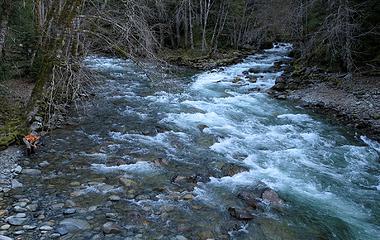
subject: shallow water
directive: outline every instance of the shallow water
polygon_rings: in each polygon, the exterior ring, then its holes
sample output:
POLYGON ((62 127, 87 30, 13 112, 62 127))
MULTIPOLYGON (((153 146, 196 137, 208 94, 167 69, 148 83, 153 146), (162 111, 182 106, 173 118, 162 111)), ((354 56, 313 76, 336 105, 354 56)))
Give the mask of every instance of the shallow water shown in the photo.
MULTIPOLYGON (((115 215, 114 221, 125 228, 120 234, 106 235, 105 239, 123 239, 127 237, 147 239, 174 239, 179 235, 195 239, 377 239, 380 234, 380 183, 379 144, 365 137, 356 136, 353 130, 331 123, 291 102, 274 100, 264 92, 274 84, 276 77, 281 75, 282 71, 268 72, 275 61, 286 59, 290 46, 285 44, 248 58, 242 63, 228 67, 195 74, 187 70, 167 74, 157 81, 148 78, 146 72, 155 71, 153 67, 143 71, 129 61, 99 57, 88 58, 87 66, 103 75, 102 84, 94 90, 96 94, 94 102, 73 118, 77 125, 58 130, 46 139, 46 146, 29 161, 24 162, 24 167, 36 167, 39 162, 46 160, 51 164, 42 170, 42 176, 20 176, 25 188, 12 192, 12 197, 21 194, 38 203, 40 208, 45 210, 46 220, 60 221, 68 216, 62 215, 62 209, 52 209, 52 205, 70 199, 77 203, 77 212, 69 217, 85 219, 90 223, 92 229, 66 234, 63 239, 103 239, 101 227, 107 220, 106 213, 115 215), (285 203, 279 207, 257 197, 261 207, 251 212, 255 218, 250 221, 240 221, 229 215, 228 208, 246 209, 245 203, 237 197, 241 191, 255 192, 258 186, 274 189, 285 203), (252 67, 259 69, 258 82, 252 83, 245 79, 238 82, 234 79, 252 67), (232 166, 241 166, 246 171, 227 174, 222 170, 232 166), (122 186, 119 181, 120 176, 135 181, 132 187, 122 186), (108 201, 110 194, 122 197, 120 201, 108 201)), ((35 219, 31 218, 30 223, 42 224, 35 219)), ((39 239, 36 234, 29 238, 39 239)))

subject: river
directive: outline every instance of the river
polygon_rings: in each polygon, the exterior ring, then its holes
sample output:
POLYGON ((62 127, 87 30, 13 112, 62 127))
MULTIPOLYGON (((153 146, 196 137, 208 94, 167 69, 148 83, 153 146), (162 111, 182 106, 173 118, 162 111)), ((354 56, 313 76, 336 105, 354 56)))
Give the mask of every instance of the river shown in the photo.
POLYGON ((44 147, 35 156, 21 160, 25 172, 18 178, 25 186, 11 191, 7 200, 10 205, 25 207, 26 219, 20 226, 12 226, 6 233, 21 239, 179 239, 377 239, 380 235, 380 181, 379 144, 363 136, 356 135, 354 131, 302 108, 297 103, 272 99, 265 91, 274 85, 275 79, 282 74, 281 70, 272 71, 274 62, 287 59, 286 55, 291 48, 289 44, 280 44, 273 48, 246 58, 242 63, 205 72, 195 72, 183 69, 160 74, 161 81, 148 76, 156 73, 154 66, 143 70, 130 61, 101 57, 90 57, 86 62, 88 67, 102 76, 94 87, 95 97, 89 105, 79 107, 80 112, 73 114, 71 126, 56 130, 46 138, 44 147), (253 68, 258 81, 251 81, 241 76, 243 72, 253 68), (110 229, 102 225, 108 222, 113 234, 103 234, 110 229), (26 207, 34 204, 36 208, 31 210, 26 207), (26 169, 41 169, 37 173, 26 169))

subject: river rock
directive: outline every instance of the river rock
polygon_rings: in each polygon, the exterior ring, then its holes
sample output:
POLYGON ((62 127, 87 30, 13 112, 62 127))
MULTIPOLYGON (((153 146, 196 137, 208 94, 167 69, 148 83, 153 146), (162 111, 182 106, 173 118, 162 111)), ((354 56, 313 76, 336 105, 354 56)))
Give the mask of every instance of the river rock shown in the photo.
POLYGON ((50 163, 46 161, 42 161, 44 162, 39 163, 39 166, 42 168, 44 168, 48 166, 49 164, 50 163))
POLYGON ((111 201, 120 201, 121 199, 119 196, 115 195, 111 195, 108 199, 111 201))
POLYGON ((68 234, 68 230, 64 227, 58 227, 56 230, 56 232, 60 234, 62 236, 68 234))
POLYGON ((12 226, 8 224, 5 224, 1 226, 0 229, 3 230, 7 230, 12 226))
POLYGON ((13 179, 12 178, 11 184, 11 188, 14 188, 12 189, 23 187, 23 184, 18 181, 19 180, 13 179))
POLYGON ((63 213, 66 215, 74 214, 76 211, 76 209, 74 208, 67 208, 69 209, 65 209, 63 213))
POLYGON ((250 170, 246 167, 235 164, 227 163, 222 166, 221 171, 224 177, 225 176, 233 176, 242 172, 245 172, 250 170))
POLYGON ((254 83, 258 82, 257 81, 257 77, 255 76, 251 75, 247 77, 249 82, 254 83))
POLYGON ((251 68, 247 71, 250 73, 252 73, 256 74, 261 72, 262 71, 258 68, 251 68))
POLYGON ((21 173, 22 171, 22 167, 19 165, 17 165, 17 166, 14 170, 15 173, 21 173))
POLYGON ((199 129, 202 133, 204 129, 209 128, 208 126, 204 124, 201 124, 196 127, 199 129))
POLYGON ((231 216, 239 220, 241 220, 248 221, 253 219, 254 217, 254 215, 249 212, 249 211, 241 209, 237 209, 237 208, 230 207, 229 209, 228 207, 228 211, 230 215, 231 216))
POLYGON ((187 238, 181 235, 177 235, 176 238, 176 240, 189 240, 187 238))
POLYGON ((90 229, 90 226, 88 222, 84 220, 71 218, 67 218, 67 219, 62 220, 59 224, 63 226, 69 231, 83 230, 90 229))
POLYGON ((122 187, 129 188, 130 188, 137 185, 138 184, 134 181, 130 179, 124 177, 120 177, 122 178, 119 178, 119 182, 124 186, 122 187))
POLYGON ((284 204, 283 200, 281 199, 280 198, 276 192, 271 189, 266 189, 262 194, 262 196, 261 196, 263 200, 267 201, 272 204, 276 206, 283 206, 284 204))
POLYGON ((28 210, 33 212, 37 210, 38 206, 37 204, 29 204, 31 205, 27 205, 26 208, 28 210))
POLYGON ((53 227, 46 225, 42 226, 38 229, 41 231, 49 231, 53 230, 53 227))
POLYGON ((15 212, 20 213, 27 212, 27 209, 19 206, 15 206, 14 209, 15 212))
POLYGON ((76 206, 76 203, 72 200, 69 199, 65 201, 65 207, 67 207, 71 208, 76 206))
POLYGON ((41 171, 37 169, 24 169, 23 168, 22 173, 27 175, 31 175, 35 176, 36 175, 40 175, 41 173, 41 171))
POLYGON ((12 240, 14 239, 3 235, 0 235, 0 240, 12 240))
POLYGON ((37 228, 37 226, 33 225, 24 225, 23 228, 25 230, 32 230, 37 228))
POLYGON ((108 223, 103 224, 102 229, 105 234, 116 234, 121 232, 122 230, 122 228, 118 225, 116 223, 110 222, 106 222, 108 223))
POLYGON ((242 192, 238 194, 238 198, 239 198, 245 202, 248 206, 254 208, 255 210, 258 206, 258 200, 256 199, 257 197, 256 195, 250 192, 242 192))
POLYGON ((12 216, 7 218, 6 217, 6 222, 7 222, 11 225, 18 226, 23 225, 23 224, 27 219, 24 217, 20 217, 12 216))
POLYGON ((243 79, 239 77, 235 77, 232 82, 235 83, 240 83, 242 80, 243 79))

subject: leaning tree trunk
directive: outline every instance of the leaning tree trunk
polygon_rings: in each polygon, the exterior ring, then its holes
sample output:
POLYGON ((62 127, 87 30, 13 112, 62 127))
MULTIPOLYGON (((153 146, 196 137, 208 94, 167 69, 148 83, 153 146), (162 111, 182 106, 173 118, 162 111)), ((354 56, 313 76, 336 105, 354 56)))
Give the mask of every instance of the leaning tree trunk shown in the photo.
POLYGON ((44 92, 51 82, 54 68, 63 62, 69 62, 70 60, 71 54, 67 55, 65 50, 69 48, 68 44, 78 44, 73 41, 67 41, 67 36, 77 36, 72 34, 71 33, 75 24, 75 20, 79 12, 84 0, 68 0, 64 1, 60 0, 54 0, 49 6, 41 4, 35 6, 38 7, 44 7, 49 9, 40 9, 40 12, 46 12, 46 16, 40 16, 45 18, 43 19, 36 19, 39 23, 44 22, 40 24, 35 25, 42 27, 36 31, 41 33, 40 40, 40 46, 38 46, 36 59, 34 68, 36 72, 36 83, 34 88, 27 108, 28 114, 28 121, 31 121, 34 116, 39 110, 39 100, 43 100, 44 92))

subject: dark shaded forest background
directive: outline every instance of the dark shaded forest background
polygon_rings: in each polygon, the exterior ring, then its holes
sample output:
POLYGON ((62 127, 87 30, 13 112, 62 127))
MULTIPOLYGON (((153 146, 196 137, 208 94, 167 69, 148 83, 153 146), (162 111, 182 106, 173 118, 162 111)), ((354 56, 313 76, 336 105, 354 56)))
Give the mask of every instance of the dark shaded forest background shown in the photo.
POLYGON ((52 112, 66 105, 79 96, 83 95, 82 88, 87 84, 88 76, 82 65, 83 58, 91 54, 112 54, 119 57, 134 58, 147 58, 159 61, 185 57, 192 58, 210 58, 224 52, 239 50, 252 50, 270 46, 272 42, 292 42, 295 48, 292 54, 298 65, 315 66, 326 71, 374 74, 379 74, 380 52, 379 36, 380 6, 379 0, 193 0, 9 0, 0 0, 0 83, 14 79, 26 79, 33 82, 33 90, 25 110, 25 121, 31 123, 38 112, 52 112))

